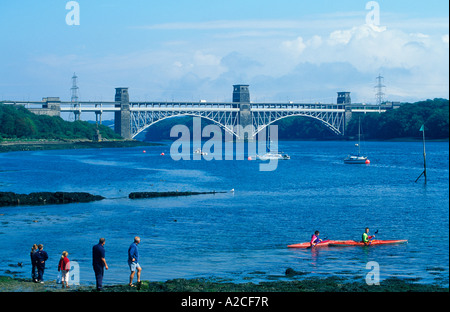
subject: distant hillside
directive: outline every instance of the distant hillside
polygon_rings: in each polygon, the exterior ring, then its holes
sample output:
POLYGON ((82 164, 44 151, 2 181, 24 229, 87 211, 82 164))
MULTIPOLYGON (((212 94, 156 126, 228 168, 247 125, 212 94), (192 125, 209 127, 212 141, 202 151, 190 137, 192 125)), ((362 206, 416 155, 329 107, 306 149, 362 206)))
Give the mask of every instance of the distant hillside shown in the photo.
MULTIPOLYGON (((44 115, 36 115, 32 113, 24 107, 0 104, 0 140, 5 139, 53 139, 57 140, 78 139, 87 139, 92 140, 96 133, 97 125, 82 121, 68 122, 59 117, 52 117, 44 115)), ((102 137, 108 139, 120 139, 121 137, 114 133, 113 130, 105 126, 100 125, 98 128, 102 137)))

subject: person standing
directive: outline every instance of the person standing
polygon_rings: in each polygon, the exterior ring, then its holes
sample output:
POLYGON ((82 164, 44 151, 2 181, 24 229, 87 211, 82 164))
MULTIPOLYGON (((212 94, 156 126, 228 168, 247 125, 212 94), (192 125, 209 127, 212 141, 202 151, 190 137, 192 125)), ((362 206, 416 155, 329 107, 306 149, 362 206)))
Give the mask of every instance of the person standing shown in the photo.
POLYGON ((69 288, 68 279, 69 279, 70 263, 68 256, 68 252, 67 251, 63 251, 63 252, 58 265, 58 271, 62 272, 61 273, 61 278, 62 288, 67 287, 65 288, 69 288))
POLYGON ((93 246, 92 251, 92 261, 93 269, 95 274, 96 282, 96 289, 99 291, 103 290, 102 289, 102 284, 104 272, 104 269, 108 270, 108 266, 105 257, 105 251, 104 247, 105 243, 105 238, 100 238, 98 244, 93 246))
POLYGON ((36 260, 36 264, 38 273, 37 282, 44 283, 44 279, 43 278, 45 267, 45 263, 48 259, 48 255, 46 251, 43 250, 43 244, 39 244, 38 246, 38 250, 35 254, 34 256, 36 260))
POLYGON ((30 255, 32 268, 31 273, 32 280, 35 282, 37 282, 37 264, 35 256, 36 251, 37 253, 38 248, 37 244, 34 244, 31 249, 30 255))
POLYGON ((136 236, 134 239, 134 241, 130 246, 128 250, 128 264, 130 268, 131 274, 130 272, 129 286, 131 287, 135 287, 132 282, 133 282, 134 276, 137 270, 137 279, 138 287, 139 287, 141 282, 140 279, 141 271, 141 267, 139 263, 139 254, 138 245, 140 242, 140 237, 136 236))

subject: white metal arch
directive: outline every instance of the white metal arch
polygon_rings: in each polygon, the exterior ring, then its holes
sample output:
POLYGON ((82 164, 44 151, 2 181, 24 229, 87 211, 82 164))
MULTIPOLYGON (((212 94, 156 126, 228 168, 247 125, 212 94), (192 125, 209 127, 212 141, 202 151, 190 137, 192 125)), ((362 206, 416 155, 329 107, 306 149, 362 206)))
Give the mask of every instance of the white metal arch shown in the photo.
MULTIPOLYGON (((198 117, 203 118, 209 120, 213 122, 222 128, 227 132, 237 137, 238 137, 237 133, 232 130, 234 129, 230 129, 225 125, 213 119, 206 116, 200 115, 202 114, 188 113, 178 113, 176 114, 168 115, 164 117, 157 119, 150 123, 138 128, 136 133, 132 132, 132 138, 134 138, 142 132, 153 125, 163 120, 176 117, 187 116, 198 117)), ((234 128, 235 125, 228 125, 233 128, 234 128)))
POLYGON ((331 124, 323 119, 319 117, 312 115, 298 113, 296 114, 292 114, 279 117, 270 121, 266 124, 262 125, 258 127, 255 127, 256 131, 253 136, 255 136, 270 125, 276 122, 285 118, 294 117, 309 117, 318 120, 333 132, 338 135, 342 135, 341 131, 331 124))

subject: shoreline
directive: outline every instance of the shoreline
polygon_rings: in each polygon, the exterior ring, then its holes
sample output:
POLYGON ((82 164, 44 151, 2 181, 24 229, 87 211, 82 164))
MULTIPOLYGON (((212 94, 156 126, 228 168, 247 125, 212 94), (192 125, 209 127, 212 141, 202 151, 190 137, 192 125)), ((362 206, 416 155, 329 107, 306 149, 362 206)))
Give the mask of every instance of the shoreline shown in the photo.
MULTIPOLYGON (((368 285, 364 282, 360 281, 351 281, 343 278, 330 276, 332 277, 320 278, 316 277, 300 280, 265 282, 255 283, 251 282, 243 283, 224 282, 214 281, 214 279, 198 278, 186 279, 182 278, 178 279, 173 279, 162 282, 152 282, 143 280, 140 287, 131 287, 125 284, 104 285, 102 292, 142 292, 146 293, 191 292, 252 292, 288 293, 297 292, 301 293, 320 292, 345 292, 349 293, 368 292, 449 292, 449 288, 430 284, 425 284, 415 283, 411 280, 394 278, 389 278, 381 282, 380 285, 368 285)), ((7 276, 0 276, 0 292, 74 292, 78 293, 93 292, 97 292, 94 285, 71 285, 69 289, 63 288, 54 281, 47 281, 43 284, 33 282, 29 279, 18 278, 7 276)))
POLYGON ((4 141, 0 142, 0 153, 12 152, 29 151, 52 150, 77 149, 100 148, 122 148, 127 147, 150 146, 164 146, 164 144, 145 142, 134 140, 124 140, 104 141, 96 142, 85 140, 36 140, 24 141, 18 140, 20 141, 4 141))
MULTIPOLYGON (((167 145, 163 143, 147 142, 135 140, 118 140, 94 142, 87 140, 19 140, 15 141, 11 140, 0 141, 0 153, 28 151, 59 150, 79 149, 100 148, 121 148, 145 146, 164 146, 167 145)), ((420 142, 423 140, 419 138, 393 138, 395 139, 383 140, 366 139, 365 141, 370 142, 420 142)), ((326 142, 331 141, 352 141, 355 139, 347 136, 346 138, 328 139, 308 139, 288 140, 280 139, 279 142, 288 141, 315 141, 319 142, 322 141, 326 142)), ((426 141, 428 142, 449 142, 448 138, 444 139, 432 139, 426 141)), ((167 140, 168 145, 174 141, 167 140)))

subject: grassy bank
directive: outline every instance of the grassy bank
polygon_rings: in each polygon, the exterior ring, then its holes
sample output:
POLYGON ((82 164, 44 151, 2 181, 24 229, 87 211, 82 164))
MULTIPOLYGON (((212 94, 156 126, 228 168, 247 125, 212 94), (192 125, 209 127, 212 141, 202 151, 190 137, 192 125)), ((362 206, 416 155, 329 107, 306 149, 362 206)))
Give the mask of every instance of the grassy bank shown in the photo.
MULTIPOLYGON (((368 285, 363 282, 354 282, 335 277, 330 277, 326 278, 308 278, 303 280, 266 282, 256 283, 241 283, 219 282, 206 279, 175 279, 162 282, 155 282, 143 281, 141 285, 140 289, 126 285, 112 285, 104 287, 104 292, 449 292, 449 288, 432 285, 414 283, 411 281, 393 278, 382 281, 379 285, 368 285)), ((72 286, 68 289, 62 289, 61 285, 57 284, 53 281, 49 281, 44 284, 35 283, 30 280, 0 276, 0 292, 95 292, 95 286, 72 286)))

